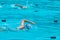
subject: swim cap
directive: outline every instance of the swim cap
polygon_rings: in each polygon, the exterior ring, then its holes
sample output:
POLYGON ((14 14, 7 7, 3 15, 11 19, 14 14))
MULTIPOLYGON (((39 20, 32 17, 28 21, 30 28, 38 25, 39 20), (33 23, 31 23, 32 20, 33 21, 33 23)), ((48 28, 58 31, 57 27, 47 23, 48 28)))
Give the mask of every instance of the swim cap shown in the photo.
POLYGON ((27 24, 25 25, 26 29, 30 29, 31 27, 31 25, 29 24, 27 24))
POLYGON ((24 9, 28 7, 27 6, 23 6, 24 9))

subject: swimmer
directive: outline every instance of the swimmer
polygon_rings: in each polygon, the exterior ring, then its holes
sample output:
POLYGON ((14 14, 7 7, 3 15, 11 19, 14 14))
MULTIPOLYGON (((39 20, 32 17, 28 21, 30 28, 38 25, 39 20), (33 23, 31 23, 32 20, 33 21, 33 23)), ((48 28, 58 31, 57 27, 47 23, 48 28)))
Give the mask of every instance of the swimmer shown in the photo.
POLYGON ((28 22, 32 24, 36 24, 35 23, 28 20, 22 20, 21 22, 21 26, 17 27, 18 31, 20 29, 24 29, 24 22, 28 22))
POLYGON ((24 6, 23 6, 19 4, 16 4, 14 5, 24 9, 28 7, 24 6))
POLYGON ((28 20, 22 20, 21 23, 22 24, 18 27, 14 29, 15 28, 11 28, 5 27, 0 28, 0 31, 14 31, 22 29, 26 28, 25 27, 26 26, 27 29, 30 29, 30 25, 28 24, 27 24, 24 26, 24 23, 27 22, 32 23, 30 24, 35 24, 35 23, 28 20))

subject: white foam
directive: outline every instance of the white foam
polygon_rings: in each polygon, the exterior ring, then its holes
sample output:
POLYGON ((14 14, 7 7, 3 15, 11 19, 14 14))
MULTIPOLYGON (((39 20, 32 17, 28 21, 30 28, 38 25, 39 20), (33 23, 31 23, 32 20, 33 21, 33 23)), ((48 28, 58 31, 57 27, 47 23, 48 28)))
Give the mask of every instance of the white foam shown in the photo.
POLYGON ((19 6, 18 9, 21 9, 19 6))
POLYGON ((6 23, 3 24, 6 26, 8 26, 8 24, 6 23))
POLYGON ((15 4, 11 4, 11 7, 15 7, 15 4))
POLYGON ((1 8, 2 8, 1 4, 0 7, 1 8))
POLYGON ((3 27, 0 28, 5 29, 7 28, 3 26, 3 27))

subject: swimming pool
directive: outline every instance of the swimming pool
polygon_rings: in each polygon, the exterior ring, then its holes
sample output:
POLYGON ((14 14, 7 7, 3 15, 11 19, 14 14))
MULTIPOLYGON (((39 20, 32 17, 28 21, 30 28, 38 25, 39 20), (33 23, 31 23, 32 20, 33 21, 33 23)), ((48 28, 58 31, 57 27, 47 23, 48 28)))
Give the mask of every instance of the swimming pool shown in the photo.
POLYGON ((12 30, 6 31, 1 31, 0 34, 0 40, 59 40, 60 38, 60 2, 59 4, 60 1, 58 0, 0 0, 0 27, 7 26, 5 27, 11 28, 15 28, 19 26, 22 19, 25 19, 30 20, 36 23, 35 25, 30 25, 33 27, 31 29, 27 31, 27 30, 22 31, 24 30, 14 31, 10 31, 12 30), (26 9, 22 9, 18 7, 15 7, 14 4, 20 4, 26 6, 28 7, 26 9), (50 38, 52 37, 57 37, 55 38, 50 38), (4 22, 2 22, 3 19, 4 22))

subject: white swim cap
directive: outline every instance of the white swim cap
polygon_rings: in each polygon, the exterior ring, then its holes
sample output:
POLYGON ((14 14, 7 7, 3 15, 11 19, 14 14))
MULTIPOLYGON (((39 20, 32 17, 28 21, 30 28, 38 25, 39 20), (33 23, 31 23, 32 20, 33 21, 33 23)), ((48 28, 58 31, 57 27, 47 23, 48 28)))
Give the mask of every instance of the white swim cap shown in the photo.
POLYGON ((27 6, 23 6, 23 8, 27 8, 27 6))

